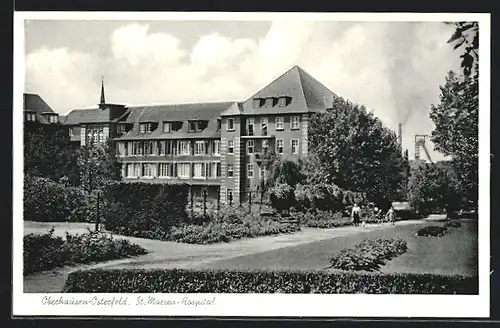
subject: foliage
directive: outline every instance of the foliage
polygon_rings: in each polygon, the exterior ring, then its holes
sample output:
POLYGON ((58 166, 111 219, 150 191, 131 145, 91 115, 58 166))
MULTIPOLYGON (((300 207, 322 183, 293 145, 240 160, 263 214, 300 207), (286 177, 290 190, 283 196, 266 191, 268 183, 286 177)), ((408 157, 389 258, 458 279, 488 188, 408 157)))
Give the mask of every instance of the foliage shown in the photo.
POLYGON ((292 186, 284 183, 278 183, 270 189, 270 196, 271 206, 279 211, 289 210, 288 209, 295 204, 294 190, 292 186))
POLYGON ((464 75, 467 76, 478 74, 479 48, 479 29, 478 22, 456 22, 448 24, 453 24, 455 27, 455 31, 448 41, 448 43, 453 44, 454 49, 462 52, 461 56, 462 60, 461 65, 464 75))
POLYGON ((316 211, 314 212, 297 212, 291 213, 292 218, 298 220, 300 224, 308 227, 317 228, 321 228, 326 229, 339 227, 351 225, 353 223, 349 217, 343 217, 341 212, 316 211))
POLYGON ((80 148, 78 154, 78 160, 77 164, 81 183, 85 190, 89 193, 104 186, 110 181, 115 181, 120 180, 120 167, 117 161, 115 151, 111 138, 105 144, 95 144, 92 141, 80 148))
POLYGON ((91 196, 87 195, 82 189, 75 187, 69 187, 55 182, 47 178, 39 177, 35 177, 27 175, 24 180, 24 188, 23 211, 24 220, 43 222, 65 222, 69 221, 76 222, 82 222, 89 221, 94 215, 94 205, 91 196))
POLYGON ((98 262, 145 254, 146 250, 139 246, 124 239, 115 239, 110 236, 97 232, 92 231, 79 235, 66 234, 66 239, 53 235, 55 229, 51 229, 48 233, 42 234, 31 234, 24 236, 23 246, 24 258, 24 275, 42 271, 49 270, 67 265, 73 265, 79 263, 83 263, 98 262))
POLYGON ((375 118, 372 113, 368 113, 365 107, 354 104, 340 97, 336 97, 333 102, 332 109, 312 116, 310 121, 309 148, 312 157, 310 161, 314 164, 314 170, 309 169, 310 173, 315 175, 314 181, 337 185, 340 189, 365 193, 370 201, 377 203, 390 199, 395 199, 403 180, 404 170, 404 160, 394 132, 384 127, 379 119, 375 118))
POLYGON ((296 184, 299 183, 305 179, 301 169, 301 161, 297 162, 289 159, 284 158, 276 157, 272 162, 270 166, 270 174, 269 179, 270 183, 270 187, 280 184, 287 184, 294 188, 296 184))
POLYGON ((343 249, 337 254, 330 259, 331 267, 335 269, 358 271, 377 271, 388 261, 395 257, 405 253, 407 250, 407 242, 401 239, 377 239, 375 240, 365 240, 363 241, 352 249, 343 249))
POLYGON ((188 217, 186 211, 186 207, 188 199, 188 189, 186 185, 180 185, 154 184, 137 182, 133 183, 119 182, 115 182, 107 185, 103 193, 103 201, 105 210, 103 214, 104 218, 103 222, 108 230, 125 235, 138 236, 144 236, 153 232, 168 232, 171 227, 175 226, 187 221, 188 217))
POLYGON ((460 197, 455 176, 453 170, 448 167, 441 167, 434 165, 425 165, 411 170, 408 186, 408 198, 410 205, 420 213, 427 214, 434 212, 450 211, 455 210, 460 202, 460 197))
POLYGON ((25 125, 24 136, 24 171, 25 175, 29 175, 45 177, 57 182, 62 179, 71 185, 78 185, 79 181, 78 173, 76 169, 77 157, 77 153, 75 147, 71 144, 68 131, 58 124, 36 125, 30 125, 29 123, 25 125))
POLYGON ((417 236, 428 236, 439 237, 443 236, 446 232, 446 227, 434 226, 427 226, 423 228, 422 228, 417 231, 417 236))
POLYGON ((352 294, 356 293, 365 294, 478 294, 478 281, 477 277, 454 275, 415 274, 410 273, 398 274, 384 274, 365 272, 292 271, 209 270, 169 269, 126 269, 120 270, 92 269, 94 270, 77 271, 70 273, 64 287, 64 292, 75 293, 259 293, 330 294, 352 294))
POLYGON ((446 228, 450 227, 455 228, 461 227, 462 225, 460 221, 447 221, 444 226, 446 228))

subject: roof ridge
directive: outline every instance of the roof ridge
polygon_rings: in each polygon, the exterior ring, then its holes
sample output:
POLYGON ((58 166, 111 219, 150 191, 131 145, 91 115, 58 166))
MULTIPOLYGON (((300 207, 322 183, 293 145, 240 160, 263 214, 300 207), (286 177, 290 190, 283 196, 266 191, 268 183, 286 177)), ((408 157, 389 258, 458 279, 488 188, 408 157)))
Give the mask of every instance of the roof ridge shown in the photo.
POLYGON ((295 68, 297 71, 298 76, 299 80, 300 88, 302 92, 303 98, 304 96, 304 101, 308 110, 309 110, 309 106, 306 95, 305 94, 303 83, 303 79, 301 74, 301 70, 303 70, 297 65, 296 65, 291 69, 295 68))
POLYGON ((295 68, 299 68, 297 67, 299 66, 295 65, 293 66, 278 76, 268 83, 262 87, 256 92, 254 93, 243 102, 245 102, 251 99, 260 92, 264 89, 278 80, 288 73, 292 71, 295 68))
POLYGON ((332 91, 320 81, 314 77, 306 71, 300 67, 298 66, 297 65, 299 73, 301 80, 301 85, 302 83, 302 73, 304 73, 310 77, 312 79, 318 83, 323 87, 331 92, 336 96, 338 95, 336 93, 332 91))

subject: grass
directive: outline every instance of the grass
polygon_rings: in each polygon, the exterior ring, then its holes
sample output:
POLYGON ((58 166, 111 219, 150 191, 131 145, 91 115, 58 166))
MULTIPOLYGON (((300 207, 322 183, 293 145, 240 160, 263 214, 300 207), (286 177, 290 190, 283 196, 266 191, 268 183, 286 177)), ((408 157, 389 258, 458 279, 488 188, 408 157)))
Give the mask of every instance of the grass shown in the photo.
POLYGON ((381 272, 401 272, 478 275, 477 230, 477 222, 464 222, 461 228, 449 228, 449 232, 442 237, 416 237, 416 232, 425 225, 431 225, 436 223, 396 226, 392 229, 385 229, 333 238, 332 239, 245 256, 203 264, 199 268, 258 269, 293 269, 304 270, 313 269, 320 270, 329 267, 329 258, 334 254, 345 248, 351 248, 365 239, 388 238, 401 238, 407 241, 408 247, 408 252, 394 259, 381 268, 381 272))

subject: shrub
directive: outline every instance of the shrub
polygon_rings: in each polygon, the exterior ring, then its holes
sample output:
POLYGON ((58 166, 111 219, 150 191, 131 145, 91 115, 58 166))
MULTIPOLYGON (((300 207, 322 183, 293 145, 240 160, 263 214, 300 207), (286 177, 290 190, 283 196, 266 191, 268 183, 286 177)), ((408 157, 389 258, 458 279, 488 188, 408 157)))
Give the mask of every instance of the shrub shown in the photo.
POLYGON ((439 237, 443 236, 446 232, 446 227, 434 226, 428 226, 418 230, 417 235, 418 236, 430 236, 439 237))
POLYGON ((66 234, 66 239, 53 235, 54 229, 45 234, 31 234, 24 236, 23 246, 24 250, 24 275, 28 274, 52 269, 66 265, 71 265, 79 263, 83 263, 98 262, 145 254, 146 250, 139 246, 124 239, 115 239, 103 233, 90 231, 84 234, 76 235, 66 234))
POLYGON ((293 206, 295 202, 294 191, 293 187, 287 184, 277 184, 270 189, 270 199, 272 207, 279 211, 288 210, 292 206, 293 206))
POLYGON ((355 293, 374 294, 478 294, 478 281, 477 277, 406 273, 402 274, 384 274, 364 272, 291 271, 276 271, 210 270, 162 269, 145 270, 141 269, 128 269, 116 270, 94 269, 83 271, 76 271, 69 274, 64 287, 64 292, 75 293, 256 293, 339 294, 355 293))
POLYGON ((153 233, 162 233, 167 232, 172 227, 187 221, 188 217, 185 209, 188 197, 188 189, 186 185, 174 185, 143 183, 138 182, 136 183, 116 182, 106 186, 103 196, 106 206, 103 222, 108 230, 125 235, 140 236, 147 235, 153 233))
POLYGON ((292 218, 298 220, 300 224, 308 227, 319 228, 333 228, 351 225, 352 223, 351 219, 346 217, 342 217, 342 213, 338 212, 333 213, 326 211, 318 211, 312 212, 313 211, 304 213, 300 212, 295 212, 291 214, 292 218))
POLYGON ((460 225, 462 225, 460 221, 447 221, 444 226, 445 227, 453 227, 457 228, 462 226, 460 225))
POLYGON ((404 253, 407 251, 407 246, 406 241, 399 239, 377 239, 375 240, 365 240, 351 249, 344 249, 330 259, 331 267, 337 269, 343 270, 364 271, 376 271, 388 261, 395 257, 404 253))
POLYGON ((28 220, 42 222, 62 222, 71 221, 84 222, 89 220, 93 214, 93 209, 90 203, 89 197, 82 189, 74 187, 69 187, 55 182, 47 178, 29 176, 25 176, 24 183, 24 197, 23 201, 24 205, 24 220, 28 220))

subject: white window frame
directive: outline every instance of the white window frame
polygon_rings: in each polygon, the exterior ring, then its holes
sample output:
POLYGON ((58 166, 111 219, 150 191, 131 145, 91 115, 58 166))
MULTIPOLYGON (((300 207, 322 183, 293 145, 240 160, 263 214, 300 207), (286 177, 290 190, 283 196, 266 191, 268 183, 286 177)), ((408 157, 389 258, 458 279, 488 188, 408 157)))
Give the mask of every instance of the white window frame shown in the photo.
POLYGON ((166 133, 170 133, 172 129, 171 122, 163 122, 163 132, 166 133))
POLYGON ((195 121, 189 121, 188 124, 188 132, 196 132, 198 129, 198 123, 195 121), (192 125, 194 126, 194 129, 191 129, 192 125))
POLYGON ((126 173, 127 178, 137 178, 138 176, 137 172, 138 173, 136 169, 137 165, 136 163, 128 163, 126 169, 127 170, 126 173))
POLYGON ((206 153, 206 145, 205 141, 196 141, 195 144, 195 151, 194 155, 199 156, 205 155, 206 153))
POLYGON ((261 118, 261 131, 262 135, 267 135, 268 133, 269 126, 268 122, 268 118, 266 116, 265 118, 261 118), (265 130, 265 134, 264 132, 265 130))
POLYGON ((214 156, 220 156, 220 140, 214 140, 212 144, 213 149, 212 154, 214 156))
POLYGON ((279 97, 278 102, 279 107, 286 107, 286 99, 287 101, 286 97, 279 97))
POLYGON ((170 163, 159 163, 158 168, 158 177, 161 178, 166 178, 170 177, 168 173, 169 169, 169 164, 172 164, 170 163), (164 171, 163 173, 163 168, 165 169, 164 171))
POLYGON ((252 136, 255 134, 255 119, 253 118, 248 118, 247 121, 247 135, 252 136), (250 126, 252 129, 251 134, 250 131, 250 126))
POLYGON ((292 139, 291 142, 291 150, 292 154, 299 154, 299 139, 292 139), (294 142, 296 142, 296 144, 294 147, 294 142), (295 146, 295 151, 294 149, 295 146))
POLYGON ((69 136, 72 137, 73 137, 73 128, 70 127, 69 130, 69 136))
POLYGON ((234 141, 232 140, 228 140, 228 152, 226 153, 233 155, 234 153, 234 141), (232 149, 232 151, 229 150, 232 149))
POLYGON ((249 163, 248 165, 247 163, 247 177, 249 178, 253 178, 254 176, 254 170, 253 163, 249 163))
POLYGON ((291 130, 299 130, 300 128, 300 117, 298 116, 292 116, 290 119, 290 126, 291 130))
POLYGON ((124 133, 126 132, 126 128, 124 124, 118 124, 117 131, 119 133, 124 133))
POLYGON ((227 177, 230 178, 234 178, 234 164, 227 164, 227 177), (231 175, 228 173, 231 172, 231 175))
POLYGON ((187 163, 178 163, 177 166, 177 177, 182 179, 186 179, 190 178, 191 174, 191 163, 187 163), (182 172, 180 171, 185 171, 181 169, 183 168, 187 168, 187 174, 186 172, 182 172), (181 175, 181 173, 184 173, 184 175, 181 175))
POLYGON ((98 133, 98 137, 99 143, 103 143, 105 140, 104 132, 102 128, 100 129, 99 129, 98 133))
POLYGON ((227 121, 227 131, 234 131, 235 129, 235 125, 234 127, 235 122, 234 118, 228 118, 227 121))
POLYGON ((255 151, 255 144, 254 140, 247 140, 247 154, 253 154, 255 151))
POLYGON ((142 166, 142 177, 147 178, 153 178, 153 171, 152 164, 150 163, 143 163, 142 166), (147 170, 144 169, 147 168, 147 170))
POLYGON ((276 130, 280 130, 278 131, 284 130, 284 117, 280 116, 275 118, 276 126, 276 130))
POLYGON ((283 139, 280 139, 276 140, 276 153, 281 154, 285 153, 284 152, 284 141, 283 139), (282 150, 281 152, 279 151, 280 145, 281 143, 281 150, 282 150))
POLYGON ((177 144, 177 155, 181 155, 183 156, 190 155, 190 141, 183 140, 179 140, 177 144))
POLYGON ((265 100, 265 107, 270 108, 274 107, 274 99, 271 97, 267 98, 265 100))
POLYGON ((206 170, 205 163, 203 162, 198 162, 193 164, 193 178, 198 179, 205 179, 206 177, 206 170), (197 174, 198 173, 200 174, 197 174))

